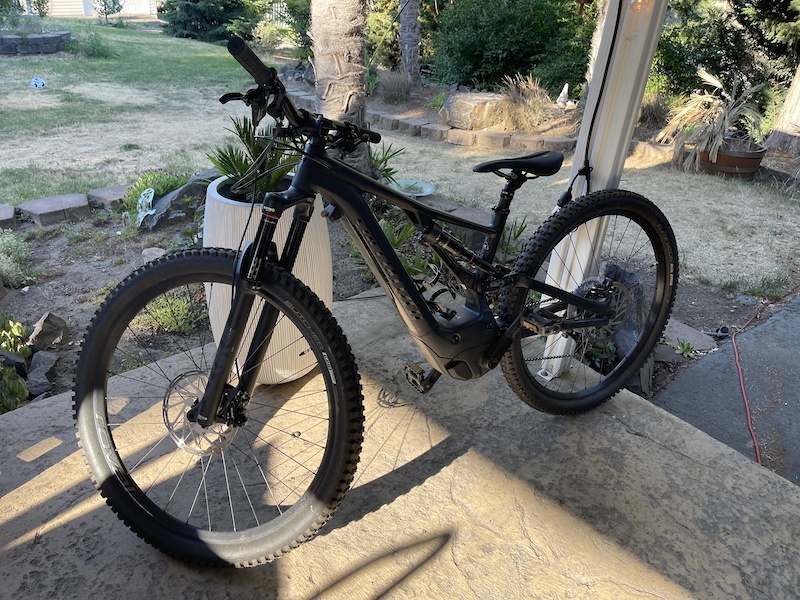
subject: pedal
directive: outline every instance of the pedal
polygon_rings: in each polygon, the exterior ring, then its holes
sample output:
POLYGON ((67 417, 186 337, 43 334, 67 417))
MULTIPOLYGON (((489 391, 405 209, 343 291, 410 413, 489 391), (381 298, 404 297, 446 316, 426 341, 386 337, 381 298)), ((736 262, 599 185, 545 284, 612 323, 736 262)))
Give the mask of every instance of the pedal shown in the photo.
POLYGON ((419 393, 424 394, 428 392, 434 385, 441 375, 437 370, 433 369, 426 375, 424 370, 416 363, 404 365, 404 373, 407 380, 419 393))
POLYGON ((537 310, 528 310, 523 314, 522 325, 527 329, 539 335, 552 335, 561 332, 563 329, 560 324, 559 320, 547 317, 543 315, 537 310))

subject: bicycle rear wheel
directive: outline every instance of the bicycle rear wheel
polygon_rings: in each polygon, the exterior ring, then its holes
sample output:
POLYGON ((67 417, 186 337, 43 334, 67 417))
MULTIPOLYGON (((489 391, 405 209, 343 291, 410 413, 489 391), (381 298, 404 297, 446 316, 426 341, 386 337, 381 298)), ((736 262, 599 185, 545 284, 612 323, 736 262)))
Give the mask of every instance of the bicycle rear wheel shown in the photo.
MULTIPOLYGON (((186 413, 203 392, 216 350, 209 315, 220 311, 212 305, 215 297, 230 297, 236 256, 228 250, 191 250, 151 263, 131 275, 114 290, 96 314, 84 341, 76 377, 74 407, 78 436, 96 485, 118 516, 145 541, 178 558, 204 564, 250 566, 274 559, 312 536, 334 512, 352 482, 362 442, 363 405, 356 365, 345 337, 328 310, 305 285, 278 267, 267 265, 257 305, 271 304, 280 311, 277 326, 290 321, 294 336, 270 343, 266 361, 288 355, 305 359, 299 373, 284 373, 276 384, 258 387, 235 424, 219 423, 204 429, 186 419, 186 413)), ((228 380, 235 385, 238 373, 232 372, 228 380)))
POLYGON ((604 303, 613 313, 606 324, 589 327, 575 327, 554 333, 546 328, 546 321, 591 319, 596 316, 571 305, 565 305, 521 285, 506 287, 499 303, 501 318, 510 324, 522 310, 546 317, 541 319, 527 319, 500 363, 511 387, 524 402, 539 410, 554 414, 572 414, 587 411, 603 403, 631 381, 640 369, 661 337, 674 302, 678 275, 677 249, 674 235, 665 216, 648 200, 634 193, 620 190, 604 190, 577 200, 553 215, 528 242, 514 269, 530 279, 545 282, 574 294, 604 303))

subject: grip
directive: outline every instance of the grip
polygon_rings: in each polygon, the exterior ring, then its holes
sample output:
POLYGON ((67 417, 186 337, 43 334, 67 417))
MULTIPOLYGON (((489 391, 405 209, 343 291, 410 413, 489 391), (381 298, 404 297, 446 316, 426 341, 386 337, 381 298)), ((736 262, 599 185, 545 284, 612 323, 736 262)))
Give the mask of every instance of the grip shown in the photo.
POLYGON ((376 144, 381 141, 381 136, 379 133, 366 129, 360 128, 360 133, 366 136, 369 143, 376 144))
POLYGON ((257 84, 267 87, 271 87, 274 83, 276 74, 274 69, 267 67, 252 51, 242 39, 236 36, 232 36, 226 45, 229 52, 252 77, 257 84))

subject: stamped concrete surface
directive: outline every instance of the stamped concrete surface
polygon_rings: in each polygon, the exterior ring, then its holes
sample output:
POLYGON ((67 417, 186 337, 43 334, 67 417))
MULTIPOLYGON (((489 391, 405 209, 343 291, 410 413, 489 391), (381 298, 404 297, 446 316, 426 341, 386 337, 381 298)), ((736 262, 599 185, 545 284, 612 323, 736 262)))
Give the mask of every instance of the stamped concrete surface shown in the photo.
POLYGON ((425 397, 412 390, 402 377, 402 363, 419 356, 385 297, 374 293, 335 304, 334 311, 348 336, 359 363, 366 399, 366 442, 355 485, 339 511, 319 536, 275 563, 246 571, 205 569, 183 564, 147 546, 121 524, 93 490, 74 439, 68 394, 0 415, 0 598, 348 598, 623 598, 772 599, 796 597, 800 584, 800 489, 676 418, 627 392, 592 413, 575 418, 558 418, 536 413, 514 397, 497 371, 475 382, 440 381, 425 397))

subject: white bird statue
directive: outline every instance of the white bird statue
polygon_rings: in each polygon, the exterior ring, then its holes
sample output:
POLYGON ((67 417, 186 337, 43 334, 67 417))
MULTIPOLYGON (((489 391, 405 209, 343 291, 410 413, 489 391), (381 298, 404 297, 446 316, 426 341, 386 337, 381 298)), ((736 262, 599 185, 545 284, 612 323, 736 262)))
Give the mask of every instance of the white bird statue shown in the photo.
POLYGON ((556 101, 557 106, 563 110, 566 108, 569 98, 568 92, 569 88, 569 84, 566 82, 561 92, 556 101))

